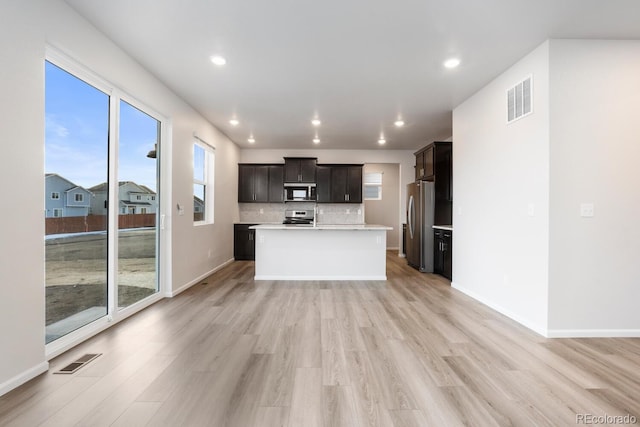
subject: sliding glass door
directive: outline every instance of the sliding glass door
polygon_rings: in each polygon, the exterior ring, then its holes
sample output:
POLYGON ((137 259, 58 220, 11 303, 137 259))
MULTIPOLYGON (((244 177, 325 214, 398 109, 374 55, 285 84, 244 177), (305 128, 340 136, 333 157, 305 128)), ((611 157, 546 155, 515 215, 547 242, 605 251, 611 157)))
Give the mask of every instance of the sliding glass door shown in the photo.
POLYGON ((92 84, 47 60, 45 64, 45 110, 46 124, 45 147, 45 240, 46 342, 50 343, 103 317, 116 315, 120 311, 158 292, 159 192, 159 147, 161 122, 130 103, 102 83, 92 84))
POLYGON ((46 83, 45 104, 46 131, 45 138, 45 244, 46 342, 48 343, 106 315, 108 310, 107 265, 107 225, 106 210, 97 214, 92 208, 95 188, 102 185, 106 189, 108 177, 109 115, 110 96, 48 62, 45 66, 46 83))
POLYGON ((157 149, 155 145, 160 136, 160 122, 126 102, 120 101, 118 172, 119 179, 118 190, 118 282, 118 296, 117 307, 123 308, 141 300, 158 291, 157 270, 158 190, 157 149))

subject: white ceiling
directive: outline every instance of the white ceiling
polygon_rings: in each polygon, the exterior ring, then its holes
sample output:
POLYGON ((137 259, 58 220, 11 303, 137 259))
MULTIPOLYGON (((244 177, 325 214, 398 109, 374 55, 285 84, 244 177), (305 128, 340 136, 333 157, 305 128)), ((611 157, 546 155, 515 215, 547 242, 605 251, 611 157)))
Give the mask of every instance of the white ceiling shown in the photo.
POLYGON ((451 110, 548 38, 640 39, 640 0, 324 0, 314 2, 303 0, 65 0, 69 4, 243 148, 287 148, 416 149, 433 140, 448 138, 452 133, 451 110), (309 122, 317 114, 323 123, 317 130, 322 143, 316 146, 312 142, 315 130, 309 122), (452 56, 460 58, 462 64, 455 70, 444 69, 442 62, 452 56), (227 58, 227 65, 219 69, 208 60, 215 53, 227 58), (398 116, 407 123, 399 129, 392 126, 398 116), (228 124, 233 115, 241 121, 237 128, 228 124), (388 139, 382 148, 377 141, 381 133, 388 139), (257 141, 252 146, 246 142, 251 132, 257 141))

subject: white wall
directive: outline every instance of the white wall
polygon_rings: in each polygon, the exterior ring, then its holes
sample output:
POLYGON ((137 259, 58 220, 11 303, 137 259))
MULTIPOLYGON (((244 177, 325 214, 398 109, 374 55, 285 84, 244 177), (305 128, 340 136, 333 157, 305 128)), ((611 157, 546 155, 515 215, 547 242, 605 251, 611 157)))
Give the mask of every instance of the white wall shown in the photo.
POLYGON ((387 249, 401 249, 402 235, 402 227, 398 225, 402 222, 403 215, 399 214, 402 210, 403 205, 400 204, 400 192, 401 192, 399 168, 399 164, 381 163, 370 163, 365 164, 363 173, 382 173, 382 200, 364 200, 365 212, 365 222, 371 224, 378 224, 393 227, 393 230, 387 231, 387 249))
POLYGON ((547 323, 548 258, 549 138, 548 78, 549 68, 548 58, 549 44, 544 43, 454 110, 453 115, 453 188, 454 192, 453 217, 453 286, 542 334, 546 333, 547 323), (511 124, 506 124, 506 89, 533 74, 533 114, 511 124), (528 215, 529 205, 533 205, 533 216, 528 215))
MULTIPOLYGON (((44 66, 46 42, 55 46, 103 78, 170 119, 172 123, 172 150, 169 154, 173 161, 172 199, 170 207, 179 202, 186 206, 185 216, 168 215, 167 222, 173 244, 172 280, 173 292, 232 258, 232 223, 238 218, 236 198, 237 177, 238 148, 143 68, 60 0, 33 0, 26 2, 3 2, 0 18, 0 50, 3 54, 3 64, 0 68, 0 113, 3 118, 0 134, 2 153, 0 160, 1 198, 20 209, 4 209, 0 223, 0 340, 0 394, 17 385, 46 368, 44 338, 44 218, 43 214, 44 178, 44 66), (195 228, 192 223, 191 144, 193 131, 216 147, 217 161, 216 176, 216 224, 195 228), (208 258, 208 249, 212 249, 212 255, 208 258)), ((165 257, 161 262, 172 262, 165 257)))
MULTIPOLYGON (((399 214, 400 222, 398 226, 400 230, 406 219, 405 207, 406 203, 406 185, 415 181, 415 174, 414 170, 415 162, 414 151, 404 150, 333 150, 311 149, 289 150, 243 149, 240 154, 241 162, 252 163, 283 163, 283 157, 317 157, 319 163, 352 163, 356 164, 373 163, 398 163, 400 168, 400 197, 399 214)), ((391 242, 391 246, 401 247, 401 232, 396 238, 397 242, 391 242)), ((424 142, 425 147, 430 142, 424 142)))
POLYGON ((640 155, 640 41, 604 41, 552 40, 550 45, 551 95, 551 186, 549 327, 551 336, 640 335, 640 272, 638 265, 640 258, 640 168, 638 162, 640 155), (580 218, 580 203, 595 203, 594 218, 580 218))

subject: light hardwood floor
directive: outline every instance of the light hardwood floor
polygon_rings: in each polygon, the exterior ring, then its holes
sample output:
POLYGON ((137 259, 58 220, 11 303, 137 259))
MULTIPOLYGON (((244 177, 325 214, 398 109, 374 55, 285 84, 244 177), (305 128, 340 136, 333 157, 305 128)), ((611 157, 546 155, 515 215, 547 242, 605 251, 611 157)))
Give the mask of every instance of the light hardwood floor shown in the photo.
POLYGON ((640 416, 640 339, 545 339, 453 289, 442 277, 415 272, 392 252, 388 253, 388 281, 368 282, 253 282, 253 262, 236 262, 174 298, 160 302, 51 361, 50 371, 0 398, 0 425, 5 426, 265 426, 311 427, 316 426, 474 426, 519 425, 562 426, 576 424, 576 414, 640 416), (82 354, 95 352, 104 354, 74 375, 51 374, 82 354))

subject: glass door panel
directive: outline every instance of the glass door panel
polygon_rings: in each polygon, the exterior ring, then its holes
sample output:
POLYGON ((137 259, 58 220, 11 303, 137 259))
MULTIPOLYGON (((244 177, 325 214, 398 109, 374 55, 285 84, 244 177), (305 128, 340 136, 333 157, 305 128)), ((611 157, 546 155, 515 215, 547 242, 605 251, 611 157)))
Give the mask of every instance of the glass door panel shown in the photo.
POLYGON ((46 231, 45 244, 46 344, 108 314, 107 255, 108 147, 109 141, 109 96, 103 92, 49 62, 45 62, 45 197, 44 204, 46 231))
POLYGON ((120 101, 118 161, 118 273, 117 277, 118 289, 117 308, 124 308, 149 296, 158 291, 157 269, 158 237, 158 160, 157 143, 160 139, 160 122, 124 101, 120 101))

